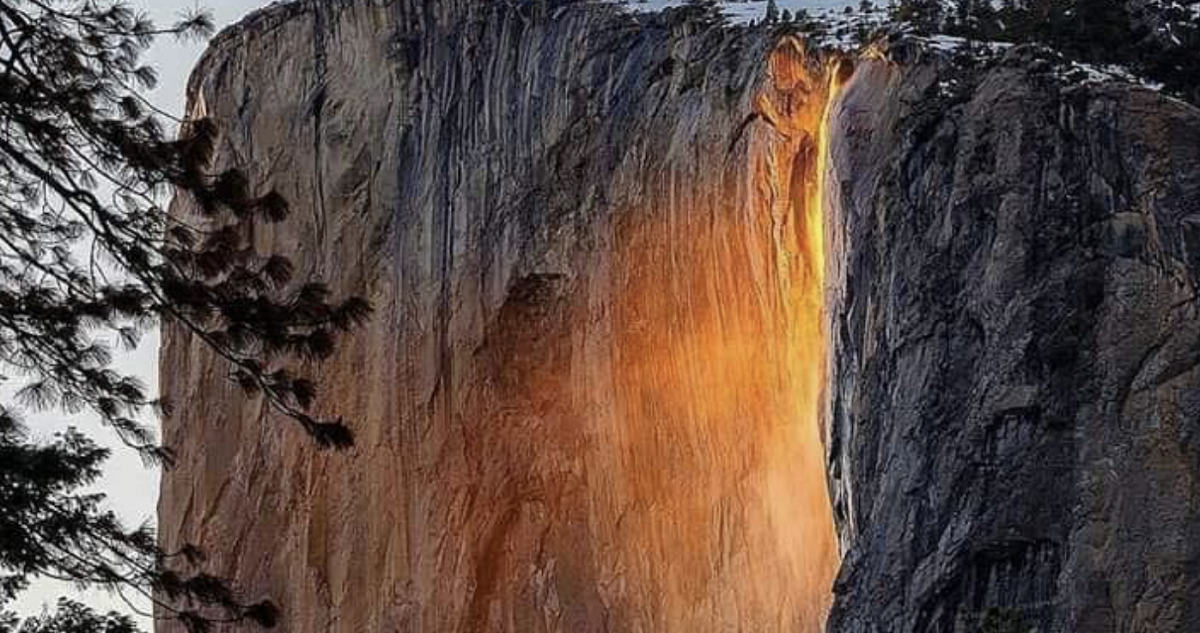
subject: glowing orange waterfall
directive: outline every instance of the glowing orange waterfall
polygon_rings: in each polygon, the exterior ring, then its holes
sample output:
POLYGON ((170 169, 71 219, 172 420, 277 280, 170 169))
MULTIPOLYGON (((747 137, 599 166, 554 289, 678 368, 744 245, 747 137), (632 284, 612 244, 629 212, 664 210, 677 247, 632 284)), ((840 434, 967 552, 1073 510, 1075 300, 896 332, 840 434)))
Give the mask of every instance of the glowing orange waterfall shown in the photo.
POLYGON ((788 295, 788 366, 794 391, 794 416, 786 421, 770 444, 772 449, 768 463, 769 508, 778 534, 780 554, 789 558, 798 593, 807 599, 801 606, 802 631, 821 631, 831 600, 830 590, 839 563, 825 470, 825 452, 822 436, 822 417, 826 370, 827 333, 824 306, 826 264, 824 198, 829 145, 828 124, 830 109, 838 88, 836 62, 822 63, 808 58, 798 40, 785 41, 770 60, 777 93, 766 92, 760 102, 763 112, 786 139, 773 154, 777 191, 775 204, 786 208, 775 212, 782 217, 785 234, 780 274, 788 295))

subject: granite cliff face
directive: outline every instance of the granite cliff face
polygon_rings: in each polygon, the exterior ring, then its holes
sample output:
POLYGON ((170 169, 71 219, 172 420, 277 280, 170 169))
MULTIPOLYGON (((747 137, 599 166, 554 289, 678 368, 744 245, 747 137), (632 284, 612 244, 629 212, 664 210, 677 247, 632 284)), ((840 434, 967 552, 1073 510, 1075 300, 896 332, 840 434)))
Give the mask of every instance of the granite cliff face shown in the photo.
POLYGON ((681 22, 642 25, 610 6, 588 4, 553 11, 485 3, 438 16, 392 3, 320 3, 271 9, 220 39, 202 65, 193 91, 194 108, 223 122, 224 162, 247 165, 257 183, 276 187, 297 205, 293 223, 255 235, 263 248, 280 248, 344 293, 368 296, 377 309, 373 324, 320 369, 323 405, 352 421, 358 444, 350 454, 320 455, 285 423, 258 421, 263 411, 224 382, 221 367, 176 333, 163 353, 165 392, 189 404, 168 425, 167 442, 180 450, 180 467, 167 476, 161 508, 166 541, 222 542, 213 569, 280 601, 287 631, 774 631, 817 630, 826 614, 836 555, 816 417, 824 349, 820 317, 819 222, 811 217, 824 86, 799 43, 681 22))
POLYGON ((1192 299, 1200 261, 1200 112, 1132 86, 1069 87, 1029 51, 967 73, 944 58, 903 43, 858 59, 823 53, 775 30, 715 26, 696 11, 636 19, 605 3, 320 0, 271 7, 217 38, 192 80, 191 112, 216 118, 223 131, 220 165, 242 165, 260 188, 277 187, 295 208, 286 225, 255 228, 256 245, 291 256, 302 272, 373 301, 376 318, 316 371, 323 408, 346 416, 357 436, 353 451, 325 455, 225 379, 226 369, 184 333, 167 330, 162 355, 163 392, 178 405, 163 429, 180 462, 164 478, 159 521, 166 546, 195 541, 209 550, 208 569, 281 606, 286 632, 799 631, 836 631, 970 631, 988 609, 1011 611, 1045 631, 1186 631, 1200 627, 1200 423, 1200 329, 1192 299))
POLYGON ((968 77, 909 49, 861 65, 834 110, 828 224, 833 237, 831 287, 832 341, 830 471, 845 558, 830 631, 969 631, 989 609, 1015 613, 1036 630, 1085 632, 1190 631, 1200 627, 1200 334, 1195 291, 1200 266, 1200 111, 1147 90, 1118 86, 1067 86, 1036 53, 1016 49, 991 68, 968 77), (947 93, 948 78, 962 82, 947 93))

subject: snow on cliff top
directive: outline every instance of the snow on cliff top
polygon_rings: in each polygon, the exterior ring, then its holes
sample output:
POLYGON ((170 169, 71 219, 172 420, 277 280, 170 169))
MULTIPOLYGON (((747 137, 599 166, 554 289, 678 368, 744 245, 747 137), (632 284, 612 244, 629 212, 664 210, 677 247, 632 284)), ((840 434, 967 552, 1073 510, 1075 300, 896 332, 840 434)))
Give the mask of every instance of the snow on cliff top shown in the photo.
MULTIPOLYGON (((819 36, 824 45, 843 50, 855 49, 863 43, 857 37, 863 32, 891 23, 887 0, 872 0, 865 3, 860 0, 775 0, 780 13, 787 11, 792 15, 806 14, 825 25, 819 36)), ((1138 76, 1125 67, 1114 65, 1094 65, 1068 61, 1060 71, 1063 78, 1076 83, 1097 84, 1116 82, 1139 84, 1153 90, 1160 90, 1162 86, 1138 76)), ((991 56, 1002 54, 1014 45, 1006 42, 969 42, 963 38, 942 34, 911 36, 913 40, 922 42, 932 50, 949 53, 969 47, 973 54, 991 56)), ((717 0, 729 22, 740 24, 763 21, 769 0, 717 0)), ((1146 7, 1162 16, 1171 15, 1193 21, 1200 20, 1200 0, 1145 0, 1146 7)), ((687 0, 603 0, 623 5, 631 11, 650 13, 686 4, 687 0)), ((1169 18, 1152 25, 1167 39, 1174 39, 1172 31, 1179 26, 1169 18)), ((992 0, 993 4, 999 4, 999 0, 992 0)))
MULTIPOLYGON (((840 12, 849 7, 857 7, 859 3, 854 0, 775 0, 780 11, 787 10, 794 14, 802 10, 814 16, 819 16, 824 13, 840 12)), ((734 22, 741 23, 760 20, 764 17, 768 4, 767 0, 722 0, 720 3, 725 14, 734 22)), ((685 0, 615 0, 619 3, 626 5, 632 10, 644 12, 655 12, 685 4, 685 0)))
MULTIPOLYGON (((875 0, 864 5, 861 0, 776 0, 777 7, 781 15, 785 12, 797 17, 804 14, 824 25, 819 37, 826 46, 842 49, 855 49, 859 44, 858 35, 886 23, 888 19, 887 0, 875 0)), ((745 24, 763 21, 769 4, 767 0, 718 0, 721 9, 730 22, 737 24, 745 24)), ((685 4, 687 0, 607 0, 620 4, 633 11, 647 13, 656 12, 685 4)))

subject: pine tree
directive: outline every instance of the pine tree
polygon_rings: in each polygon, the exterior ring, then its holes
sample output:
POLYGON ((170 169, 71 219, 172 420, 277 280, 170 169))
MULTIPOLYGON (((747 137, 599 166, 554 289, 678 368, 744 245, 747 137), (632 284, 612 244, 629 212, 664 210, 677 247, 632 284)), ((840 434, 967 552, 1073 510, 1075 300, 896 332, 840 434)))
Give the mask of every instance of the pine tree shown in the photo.
MULTIPOLYGON (((1200 103, 1200 76, 1193 71, 1200 63, 1200 24, 1180 6, 1144 4, 1138 10, 1152 13, 1139 20, 1132 4, 1122 0, 1003 0, 997 9, 989 0, 956 0, 953 24, 948 25, 951 34, 984 40, 1042 44, 1075 61, 1093 64, 1118 64, 1151 81, 1162 84, 1165 91, 1195 103, 1200 103), (1169 38, 1149 32, 1145 24, 1169 24, 1169 38)), ((923 0, 905 0, 896 13, 917 22, 923 0)))
POLYGON ((940 30, 946 18, 944 6, 940 0, 900 0, 893 11, 893 18, 899 21, 908 23, 915 27, 919 32, 936 32, 940 30))
MULTIPOLYGON (((24 383, 15 400, 0 407, 0 608, 36 577, 58 578, 78 585, 152 597, 163 615, 173 616, 197 632, 213 621, 248 620, 270 626, 276 617, 270 603, 243 604, 220 579, 177 571, 199 551, 162 552, 149 529, 126 529, 104 506, 103 497, 82 491, 97 478, 107 453, 78 431, 65 432, 49 443, 32 440, 21 420, 23 410, 89 411, 146 460, 170 464, 170 454, 138 418, 168 405, 150 400, 142 383, 113 369, 114 344, 133 348, 148 329, 165 321, 185 330, 229 364, 231 379, 304 428, 320 447, 348 447, 353 439, 345 423, 311 415, 315 385, 287 367, 297 360, 320 360, 332 353, 338 336, 362 323, 370 309, 362 299, 333 300, 323 284, 292 281, 292 264, 283 256, 257 253, 249 243, 253 226, 287 219, 289 205, 276 191, 255 192, 241 170, 211 171, 217 127, 209 120, 187 121, 177 139, 165 134, 164 117, 141 97, 155 82, 155 72, 139 61, 157 35, 204 36, 212 30, 208 16, 199 13, 161 31, 121 0, 0 0, 0 323, 0 370, 24 383), (188 199, 201 217, 195 223, 169 217, 161 202, 172 191, 188 199)), ((61 623, 87 616, 82 606, 65 603, 61 623)), ((0 615, 0 629, 12 623, 0 615)))
POLYGON ((777 23, 780 18, 780 14, 779 9, 775 0, 768 0, 764 18, 764 23, 773 24, 777 23))
POLYGON ((953 15, 953 22, 949 30, 953 34, 975 39, 990 40, 1002 38, 1001 23, 996 20, 996 12, 991 0, 958 0, 953 15))
POLYGON ((6 622, 0 619, 0 633, 137 633, 138 628, 131 618, 125 615, 112 612, 105 614, 99 614, 80 603, 60 598, 55 612, 29 618, 19 625, 13 620, 6 622))

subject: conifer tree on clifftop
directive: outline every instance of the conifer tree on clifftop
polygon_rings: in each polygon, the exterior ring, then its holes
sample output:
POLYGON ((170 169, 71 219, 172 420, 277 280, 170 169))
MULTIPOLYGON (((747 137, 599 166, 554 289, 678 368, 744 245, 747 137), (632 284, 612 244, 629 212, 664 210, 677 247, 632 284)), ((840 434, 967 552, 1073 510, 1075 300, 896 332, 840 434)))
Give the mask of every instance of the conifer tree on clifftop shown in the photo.
MULTIPOLYGON (((36 410, 65 413, 90 412, 144 459, 169 465, 170 456, 140 419, 168 405, 149 398, 145 386, 112 366, 115 349, 134 347, 144 332, 165 321, 185 330, 228 364, 231 379, 304 429, 320 447, 345 447, 353 440, 345 424, 311 415, 315 385, 286 368, 297 360, 320 360, 332 353, 338 335, 362 323, 370 310, 362 299, 334 300, 320 283, 294 281, 288 259, 253 251, 248 237, 253 224, 280 222, 289 216, 286 200, 274 191, 255 191, 240 170, 210 171, 217 129, 210 120, 187 121, 177 139, 141 94, 155 83, 155 73, 139 59, 156 36, 205 37, 211 30, 211 19, 199 13, 161 31, 120 0, 0 0, 0 367, 6 398, 0 411, 0 608, 40 576, 153 599, 158 616, 177 619, 196 632, 214 622, 247 620, 270 626, 276 615, 269 602, 246 604, 219 578, 183 571, 200 551, 160 552, 151 529, 127 529, 105 508, 103 496, 82 491, 97 478, 108 452, 74 429, 46 442, 33 440, 21 413, 36 410), (161 204, 173 192, 190 199, 195 218, 170 218, 161 204)), ((98 616, 77 603, 63 601, 57 614, 24 622, 22 631, 126 631, 129 623, 117 616, 98 616)), ((12 616, 0 614, 0 633, 18 626, 12 616)))
POLYGON ((945 18, 945 8, 941 0, 902 0, 893 8, 893 16, 896 20, 911 24, 920 32, 927 33, 941 31, 945 18))
POLYGON ((774 24, 780 20, 780 15, 776 0, 768 0, 766 10, 765 9, 764 22, 770 24, 774 24))
POLYGON ((893 17, 923 34, 944 33, 972 40, 1044 45, 1074 62, 1122 66, 1153 83, 1161 84, 1166 92, 1200 104, 1200 75, 1194 71, 1200 63, 1200 23, 1186 6, 1167 3, 1139 3, 1126 0, 1006 0, 996 3, 991 0, 955 0, 948 4, 940 0, 900 0, 893 10, 893 17))

